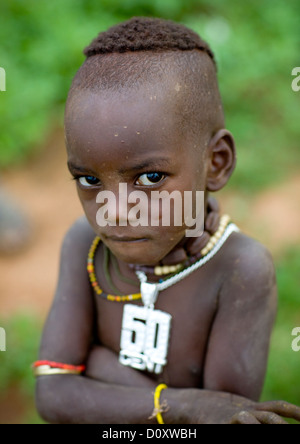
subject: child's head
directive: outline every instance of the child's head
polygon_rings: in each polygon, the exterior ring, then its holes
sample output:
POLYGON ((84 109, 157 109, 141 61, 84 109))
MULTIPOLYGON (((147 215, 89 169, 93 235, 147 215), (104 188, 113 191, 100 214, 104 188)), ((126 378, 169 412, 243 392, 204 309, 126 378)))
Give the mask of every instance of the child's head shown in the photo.
POLYGON ((96 197, 99 191, 110 190, 118 197, 120 183, 127 183, 128 193, 138 190, 148 193, 154 190, 163 191, 215 191, 221 189, 227 182, 234 168, 235 162, 234 142, 230 133, 224 129, 224 116, 217 81, 215 60, 209 46, 192 31, 181 25, 158 19, 134 18, 99 35, 85 50, 87 58, 77 73, 72 84, 67 103, 65 122, 68 157, 70 171, 77 179, 79 195, 88 219, 95 230, 111 250, 124 261, 140 263, 143 252, 143 263, 155 263, 167 254, 184 236, 186 226, 134 228, 109 227, 101 228, 96 223, 97 202, 96 197), (139 239, 135 242, 119 241, 115 236, 139 239), (154 241, 145 248, 145 243, 149 237, 154 241))

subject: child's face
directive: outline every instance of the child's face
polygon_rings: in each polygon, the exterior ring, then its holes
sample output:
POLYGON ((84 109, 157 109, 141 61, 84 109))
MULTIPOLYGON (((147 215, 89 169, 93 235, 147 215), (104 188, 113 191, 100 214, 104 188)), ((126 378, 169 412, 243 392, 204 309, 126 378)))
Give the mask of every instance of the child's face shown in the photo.
POLYGON ((128 263, 151 265, 155 264, 171 251, 185 236, 186 225, 178 226, 150 226, 132 227, 129 222, 126 226, 118 226, 118 206, 110 209, 116 216, 117 226, 99 227, 96 220, 96 215, 100 206, 95 199, 100 191, 110 191, 114 193, 118 205, 119 200, 119 183, 126 184, 128 195, 133 191, 144 191, 149 197, 149 205, 151 204, 150 193, 154 191, 180 192, 189 191, 205 191, 207 163, 205 154, 205 139, 196 141, 187 134, 182 134, 178 119, 179 107, 177 100, 178 89, 164 86, 147 86, 136 91, 132 90, 120 93, 111 93, 84 91, 77 92, 69 101, 66 111, 66 138, 69 168, 72 175, 76 178, 78 193, 86 215, 95 232, 118 258, 128 263))

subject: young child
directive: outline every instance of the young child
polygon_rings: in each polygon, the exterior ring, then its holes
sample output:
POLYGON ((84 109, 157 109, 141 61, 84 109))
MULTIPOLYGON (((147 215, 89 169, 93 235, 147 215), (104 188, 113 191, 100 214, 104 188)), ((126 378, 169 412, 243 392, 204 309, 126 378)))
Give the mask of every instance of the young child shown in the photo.
MULTIPOLYGON (((230 132, 225 129, 224 116, 218 88, 214 56, 207 43, 185 26, 158 19, 134 18, 100 34, 85 50, 86 59, 74 78, 66 104, 65 127, 69 170, 74 178, 85 215, 71 227, 63 242, 60 273, 56 295, 44 329, 39 358, 33 367, 37 378, 37 408, 43 418, 52 423, 152 424, 249 423, 283 423, 282 415, 300 419, 300 409, 285 402, 258 403, 264 381, 270 336, 276 311, 276 287, 274 269, 270 255, 262 245, 242 233, 220 212, 216 201, 209 194, 224 188, 234 169, 236 160, 234 140, 230 132), (152 192, 178 193, 204 191, 204 232, 195 237, 186 236, 187 223, 129 224, 134 201, 128 200, 127 213, 122 200, 120 184, 126 185, 126 197, 137 191, 143 191, 147 197, 150 210, 152 192), (100 208, 109 215, 107 225, 99 223, 100 208)), ((163 221, 163 207, 160 201, 158 220, 163 221)))

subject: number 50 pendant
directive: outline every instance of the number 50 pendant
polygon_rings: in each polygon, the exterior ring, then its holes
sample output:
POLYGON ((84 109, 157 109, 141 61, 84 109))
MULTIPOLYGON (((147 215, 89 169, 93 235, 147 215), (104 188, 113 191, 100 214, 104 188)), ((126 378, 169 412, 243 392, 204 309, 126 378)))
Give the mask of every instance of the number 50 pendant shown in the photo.
POLYGON ((136 369, 149 371, 157 374, 161 373, 167 362, 167 357, 171 323, 171 315, 162 311, 147 307, 141 307, 129 304, 124 305, 121 336, 119 360, 123 365, 132 367, 136 369))

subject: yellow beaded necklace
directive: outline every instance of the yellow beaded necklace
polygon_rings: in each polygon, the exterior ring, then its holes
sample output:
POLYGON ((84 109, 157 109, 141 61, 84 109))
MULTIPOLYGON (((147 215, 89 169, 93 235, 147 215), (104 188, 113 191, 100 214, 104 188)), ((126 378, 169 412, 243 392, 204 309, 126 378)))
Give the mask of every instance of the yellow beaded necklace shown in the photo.
MULTIPOLYGON (((95 272, 94 259, 95 254, 101 240, 100 236, 96 236, 91 245, 88 255, 87 264, 87 268, 89 279, 94 290, 96 294, 104 298, 109 301, 116 302, 127 302, 136 300, 140 300, 142 297, 141 293, 137 293, 128 295, 117 295, 105 294, 99 285, 96 276, 95 272)), ((230 221, 230 217, 227 215, 221 216, 219 227, 215 234, 211 236, 209 241, 205 247, 201 251, 202 258, 208 255, 211 250, 215 247, 222 237, 230 221)), ((180 269, 178 265, 178 270, 182 269, 182 266, 180 269)))
POLYGON ((103 293, 103 291, 100 287, 97 280, 95 272, 94 261, 94 257, 97 249, 101 240, 100 236, 96 236, 91 245, 88 256, 87 270, 89 274, 89 278, 92 286, 96 294, 99 295, 104 296, 107 300, 115 302, 125 302, 130 301, 137 300, 141 299, 141 293, 131 294, 132 295, 119 296, 108 294, 103 293))

